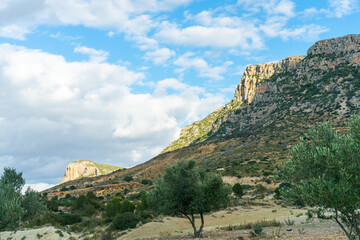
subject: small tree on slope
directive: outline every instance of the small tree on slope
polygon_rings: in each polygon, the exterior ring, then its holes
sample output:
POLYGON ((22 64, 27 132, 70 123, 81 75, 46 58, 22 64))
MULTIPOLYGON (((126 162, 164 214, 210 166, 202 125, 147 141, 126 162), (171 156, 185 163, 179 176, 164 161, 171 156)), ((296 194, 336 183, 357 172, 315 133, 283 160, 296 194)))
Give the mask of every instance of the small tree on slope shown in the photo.
POLYGON ((325 123, 320 125, 316 128, 309 131, 309 135, 298 144, 292 148, 290 160, 279 165, 276 174, 279 179, 285 182, 291 183, 292 187, 282 188, 282 196, 291 203, 301 202, 313 207, 317 207, 318 216, 333 219, 341 228, 350 239, 360 239, 360 216, 359 212, 360 206, 360 116, 353 116, 349 121, 350 132, 346 134, 338 134, 332 127, 330 123, 325 123))
POLYGON ((149 195, 148 200, 149 204, 155 207, 161 213, 172 215, 183 215, 189 220, 193 228, 195 237, 199 238, 204 226, 204 213, 220 209, 222 207, 226 207, 229 201, 229 195, 231 192, 231 188, 223 182, 220 176, 215 174, 206 172, 204 169, 196 168, 194 161, 185 162, 183 161, 167 168, 163 177, 157 180, 153 191, 149 195), (201 222, 199 229, 196 228, 195 221, 195 215, 199 214, 201 222))

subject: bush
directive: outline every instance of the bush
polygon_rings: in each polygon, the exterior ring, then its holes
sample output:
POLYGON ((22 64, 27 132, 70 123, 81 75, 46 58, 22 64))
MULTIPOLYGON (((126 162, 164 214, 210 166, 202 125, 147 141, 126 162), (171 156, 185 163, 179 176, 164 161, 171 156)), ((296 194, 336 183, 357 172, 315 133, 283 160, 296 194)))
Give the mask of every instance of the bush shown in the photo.
POLYGON ((134 213, 130 212, 125 212, 127 213, 122 213, 117 215, 114 219, 112 223, 112 226, 116 229, 121 230, 125 230, 129 228, 135 228, 138 223, 140 220, 134 213))
POLYGON ((127 200, 125 200, 121 202, 120 211, 119 211, 120 213, 133 212, 135 209, 135 205, 131 202, 127 200))
POLYGON ((254 230, 254 232, 258 235, 262 233, 263 229, 261 225, 260 224, 256 224, 258 225, 255 225, 254 230))
POLYGON ((118 213, 120 212, 122 199, 121 197, 115 197, 106 205, 105 210, 105 215, 108 217, 113 217, 118 213))
POLYGON ((70 188, 63 187, 59 190, 62 191, 68 191, 69 189, 70 188))
POLYGON ((93 192, 89 192, 85 195, 87 196, 82 195, 77 198, 73 203, 72 208, 75 212, 78 212, 82 214, 80 215, 90 216, 94 215, 96 212, 96 210, 101 208, 101 205, 98 200, 96 196, 93 192))
POLYGON ((63 219, 62 224, 63 225, 71 225, 78 222, 81 222, 82 220, 81 216, 76 214, 71 214, 63 213, 65 214, 60 214, 61 218, 63 219))
POLYGON ((235 184, 234 185, 232 189, 236 196, 241 197, 244 195, 243 188, 241 185, 242 184, 237 183, 235 184))
POLYGON ((143 179, 141 182, 142 184, 147 185, 152 185, 152 181, 147 179, 143 179))
POLYGON ((124 181, 129 182, 133 180, 133 177, 131 176, 125 176, 124 179, 124 181))

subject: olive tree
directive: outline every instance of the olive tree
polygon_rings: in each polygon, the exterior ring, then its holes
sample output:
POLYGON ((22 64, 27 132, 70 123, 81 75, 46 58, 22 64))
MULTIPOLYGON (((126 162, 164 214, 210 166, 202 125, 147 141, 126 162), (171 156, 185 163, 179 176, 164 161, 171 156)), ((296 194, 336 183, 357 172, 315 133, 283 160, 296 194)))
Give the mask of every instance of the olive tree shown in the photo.
POLYGON ((330 123, 324 123, 319 125, 315 128, 311 128, 308 135, 298 144, 291 149, 291 156, 289 160, 279 165, 276 174, 277 178, 288 183, 290 187, 282 188, 281 193, 284 199, 291 203, 303 203, 317 209, 318 216, 334 220, 341 228, 350 239, 360 239, 360 230, 359 226, 360 215, 359 211, 360 207, 360 116, 353 116, 349 122, 349 132, 341 134, 334 130, 330 123))
POLYGON ((150 193, 148 197, 149 206, 153 206, 161 213, 175 216, 182 215, 186 217, 190 222, 193 228, 195 237, 199 237, 204 227, 204 214, 227 206, 229 202, 229 195, 231 192, 231 188, 223 182, 220 176, 195 167, 195 161, 190 161, 186 162, 182 161, 167 168, 162 178, 161 178, 156 181, 154 189, 150 193), (200 227, 197 229, 195 222, 196 215, 200 215, 200 227))

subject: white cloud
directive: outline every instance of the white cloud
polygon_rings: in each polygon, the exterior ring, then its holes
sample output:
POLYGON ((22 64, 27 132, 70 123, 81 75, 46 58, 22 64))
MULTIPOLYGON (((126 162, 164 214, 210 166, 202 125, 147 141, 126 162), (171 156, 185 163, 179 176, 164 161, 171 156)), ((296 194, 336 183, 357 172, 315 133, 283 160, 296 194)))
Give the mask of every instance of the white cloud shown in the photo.
POLYGON ((226 62, 221 66, 211 67, 204 59, 197 57, 193 57, 195 53, 188 52, 178 58, 174 63, 176 65, 182 68, 178 69, 177 68, 177 72, 182 72, 188 69, 194 68, 199 74, 199 76, 216 80, 222 80, 223 78, 221 75, 225 73, 227 71, 227 67, 233 64, 232 62, 226 62))
POLYGON ((48 189, 56 185, 44 183, 36 183, 34 184, 25 184, 22 190, 23 195, 29 187, 30 188, 38 192, 40 192, 44 190, 48 189))
POLYGON ((103 62, 107 60, 109 53, 105 51, 101 50, 97 50, 92 48, 88 48, 88 47, 83 46, 81 47, 76 47, 74 50, 75 53, 79 53, 87 55, 89 55, 91 63, 92 62, 103 62))
POLYGON ((105 0, 101 1, 93 0, 54 0, 50 1, 40 0, 19 0, 17 1, 2 1, 0 6, 0 36, 24 40, 26 35, 35 29, 40 25, 80 25, 103 29, 112 29, 112 31, 123 32, 131 39, 136 39, 145 34, 156 25, 149 15, 143 13, 154 13, 171 10, 181 5, 185 5, 193 0, 181 0, 177 1, 169 0, 105 0))
POLYGON ((267 13, 265 14, 272 15, 283 15, 289 17, 293 17, 295 14, 294 10, 295 8, 295 4, 293 1, 287 0, 238 0, 237 4, 246 8, 246 10, 256 13, 261 11, 261 9, 267 13))
POLYGON ((329 4, 335 17, 340 18, 346 15, 348 15, 354 12, 357 8, 357 0, 329 0, 329 4))
POLYGON ((192 26, 184 28, 181 28, 175 24, 172 24, 168 22, 163 22, 159 31, 154 35, 155 39, 171 44, 184 45, 203 47, 230 48, 239 47, 243 49, 259 49, 263 48, 263 43, 257 28, 252 25, 245 25, 241 27, 234 28, 224 27, 220 27, 192 26))
POLYGON ((163 64, 171 57, 175 55, 175 51, 171 50, 167 48, 162 48, 151 52, 147 52, 145 55, 145 59, 153 61, 155 65, 163 64))
POLYGON ((180 125, 187 124, 199 119, 218 107, 225 102, 223 95, 210 95, 202 88, 190 86, 175 79, 165 79, 156 83, 153 93, 132 94, 132 85, 145 80, 144 74, 131 71, 127 67, 103 62, 68 62, 61 56, 7 44, 0 44, 0 130, 0 167, 9 166, 24 172, 25 179, 31 178, 33 183, 45 182, 53 185, 60 180, 68 163, 77 159, 89 159, 101 162, 107 159, 107 163, 125 167, 134 160, 147 161, 173 140, 180 130, 180 125))

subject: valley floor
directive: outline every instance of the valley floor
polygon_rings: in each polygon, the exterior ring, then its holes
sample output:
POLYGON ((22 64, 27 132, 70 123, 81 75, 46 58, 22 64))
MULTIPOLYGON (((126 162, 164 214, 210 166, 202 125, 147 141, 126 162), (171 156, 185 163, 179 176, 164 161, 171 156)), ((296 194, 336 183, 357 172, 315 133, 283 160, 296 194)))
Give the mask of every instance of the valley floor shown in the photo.
MULTIPOLYGON (((311 221, 307 221, 305 214, 306 210, 277 207, 241 207, 233 208, 229 211, 221 211, 205 216, 204 239, 242 239, 241 236, 245 239, 336 239, 347 239, 336 224, 330 221, 323 223, 316 220, 311 221), (284 224, 286 220, 294 221, 294 225, 285 225, 280 227, 270 227, 264 228, 262 235, 254 238, 250 238, 250 230, 226 231, 219 229, 222 227, 226 227, 230 225, 237 225, 256 222, 263 220, 267 221, 276 220, 284 224)), ((149 223, 128 232, 118 239, 191 239, 192 229, 187 219, 181 218, 164 218, 163 222, 155 222, 149 223)))
MULTIPOLYGON (((239 206, 239 207, 227 209, 226 211, 220 211, 205 216, 204 239, 301 239, 343 239, 347 239, 337 225, 331 221, 321 222, 318 220, 306 220, 306 210, 286 208, 279 206, 259 206, 245 207, 239 206), (229 231, 224 231, 224 227, 239 225, 243 225, 263 220, 268 221, 276 220, 284 224, 280 227, 264 227, 261 235, 251 237, 250 232, 252 229, 229 231), (285 224, 290 222, 291 224, 285 224)), ((135 229, 122 232, 117 239, 191 239, 192 229, 187 219, 181 218, 166 217, 161 220, 145 224, 135 229)), ((41 239, 45 240, 60 239, 58 240, 68 239, 72 240, 79 239, 92 239, 92 235, 82 235, 70 234, 63 230, 59 230, 52 227, 44 227, 37 229, 32 229, 14 232, 4 232, 0 233, 0 240, 7 239, 17 240, 32 239, 41 239)))

